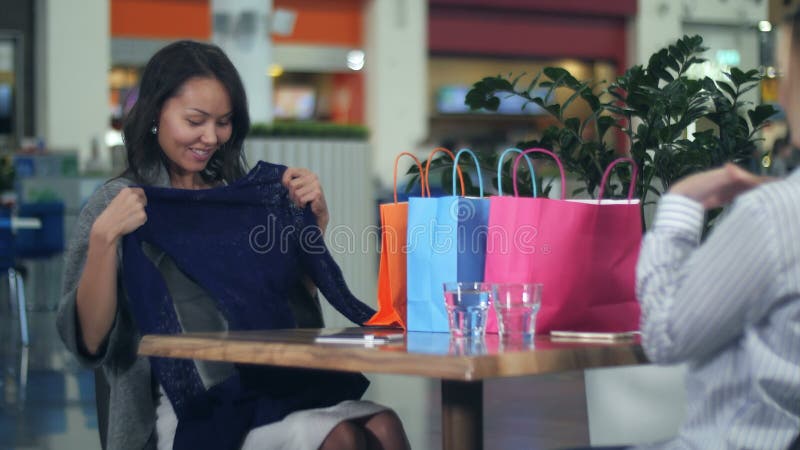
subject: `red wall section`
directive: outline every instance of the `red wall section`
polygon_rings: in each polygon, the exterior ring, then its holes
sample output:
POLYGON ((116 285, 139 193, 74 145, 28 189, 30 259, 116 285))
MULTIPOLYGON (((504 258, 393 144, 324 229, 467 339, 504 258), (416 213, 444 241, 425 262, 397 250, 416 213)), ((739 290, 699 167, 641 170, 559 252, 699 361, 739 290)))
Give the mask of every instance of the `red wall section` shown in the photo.
POLYGON ((433 7, 440 6, 471 7, 480 7, 497 10, 502 9, 511 9, 523 11, 534 11, 555 13, 606 16, 634 16, 637 11, 637 0, 631 0, 501 0, 429 0, 429 4, 433 7))
POLYGON ((582 0, 568 2, 553 0, 430 0, 429 25, 429 50, 436 54, 475 55, 535 58, 575 58, 587 60, 605 60, 613 62, 620 71, 626 66, 626 23, 628 16, 636 12, 636 1, 622 0, 610 2, 582 0))
POLYGON ((592 60, 611 60, 619 66, 624 66, 626 49, 625 22, 620 19, 604 20, 589 18, 569 18, 553 16, 520 17, 512 13, 484 13, 480 15, 450 13, 439 15, 432 11, 430 16, 429 45, 430 52, 454 54, 480 54, 490 56, 502 56, 556 58, 569 57, 592 60))
POLYGON ((209 39, 211 35, 211 20, 208 0, 111 0, 111 37, 155 38, 162 39, 188 38, 203 40, 209 39))

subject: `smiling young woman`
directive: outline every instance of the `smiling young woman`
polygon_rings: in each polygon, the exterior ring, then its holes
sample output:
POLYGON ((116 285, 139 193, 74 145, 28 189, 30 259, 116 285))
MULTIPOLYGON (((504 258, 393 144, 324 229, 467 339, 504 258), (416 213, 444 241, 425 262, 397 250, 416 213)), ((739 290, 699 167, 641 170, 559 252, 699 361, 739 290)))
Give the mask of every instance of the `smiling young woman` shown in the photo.
MULTIPOLYGON (((103 371, 111 390, 108 414, 108 447, 122 449, 187 448, 186 437, 201 431, 222 437, 237 449, 292 448, 357 449, 362 448, 404 449, 409 446, 401 422, 394 412, 383 406, 359 400, 360 395, 338 395, 346 400, 331 404, 317 399, 304 408, 293 402, 288 415, 272 403, 266 415, 235 422, 243 426, 201 429, 191 420, 179 419, 164 386, 185 386, 186 380, 173 372, 161 373, 136 353, 140 330, 123 282, 121 240, 140 229, 149 219, 164 218, 171 214, 155 215, 158 196, 151 195, 151 209, 144 189, 152 194, 158 188, 178 188, 174 195, 186 195, 185 190, 210 189, 232 184, 246 176, 241 147, 250 126, 245 92, 237 72, 230 60, 217 46, 183 40, 166 46, 153 56, 143 71, 138 99, 125 120, 123 132, 128 164, 126 170, 94 193, 82 211, 66 255, 63 294, 59 308, 58 327, 63 341, 83 365, 103 371)), ((185 274, 166 251, 146 242, 140 248, 154 264, 169 292, 168 300, 184 331, 226 331, 229 324, 217 300, 195 280, 185 274)), ((295 207, 308 208, 317 226, 324 229, 329 216, 322 188, 316 175, 305 169, 285 167, 276 193, 284 200, 281 212, 291 216, 295 207)), ((288 302, 296 312, 298 305, 313 305, 319 315, 319 302, 305 283, 303 270, 296 271, 297 286, 287 284, 272 298, 252 298, 252 302, 288 302)), ((231 365, 193 362, 206 392, 236 378, 238 369, 231 365)), ((200 408, 216 426, 225 414, 200 408)), ((189 242, 188 246, 203 246, 217 237, 209 234, 200 242, 189 242)), ((322 323, 304 323, 295 316, 296 326, 319 327, 322 323)), ((225 252, 244 252, 251 249, 235 248, 222 244, 225 252)), ((163 309, 150 308, 158 320, 163 320, 163 309)), ((238 270, 230 267, 217 267, 213 270, 238 270)), ((281 398, 297 399, 283 392, 281 398)), ((277 380, 278 388, 287 387, 277 380)), ((136 304, 151 307, 144 301, 136 304)))

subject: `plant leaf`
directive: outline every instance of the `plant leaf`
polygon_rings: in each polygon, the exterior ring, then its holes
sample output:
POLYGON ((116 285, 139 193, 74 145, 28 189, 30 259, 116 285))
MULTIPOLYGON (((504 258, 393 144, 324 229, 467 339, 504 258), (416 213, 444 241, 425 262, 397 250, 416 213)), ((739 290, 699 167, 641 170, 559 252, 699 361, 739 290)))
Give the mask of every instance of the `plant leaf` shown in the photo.
POLYGON ((580 125, 580 121, 577 117, 572 117, 565 120, 564 124, 566 128, 572 130, 577 136, 578 134, 580 125))
POLYGON ((754 110, 747 111, 748 118, 749 118, 753 128, 757 128, 765 121, 772 116, 778 112, 774 106, 767 104, 756 106, 754 110))
POLYGON ((598 133, 601 140, 604 137, 608 129, 612 126, 616 124, 615 118, 611 116, 600 116, 597 119, 598 133))
POLYGON ((555 117, 561 120, 561 105, 557 104, 558 103, 554 103, 552 104, 546 105, 543 107, 555 117))
POLYGON ((546 67, 542 70, 549 78, 558 84, 562 84, 573 89, 573 90, 577 90, 581 83, 576 80, 567 70, 560 67, 546 67))
POLYGON ((593 93, 591 89, 588 88, 581 91, 581 97, 587 102, 589 106, 592 111, 598 111, 601 107, 601 102, 599 97, 593 93))
POLYGON ((675 80, 674 76, 671 75, 668 71, 661 67, 652 67, 651 72, 659 78, 668 82, 671 82, 675 80))
POLYGON ((731 67, 730 74, 730 78, 733 83, 737 88, 741 85, 748 81, 748 77, 746 74, 736 67, 731 67))
POLYGON ((730 84, 726 82, 722 81, 717 81, 716 84, 717 87, 722 90, 730 96, 731 100, 735 99, 738 97, 736 93, 736 89, 730 84))

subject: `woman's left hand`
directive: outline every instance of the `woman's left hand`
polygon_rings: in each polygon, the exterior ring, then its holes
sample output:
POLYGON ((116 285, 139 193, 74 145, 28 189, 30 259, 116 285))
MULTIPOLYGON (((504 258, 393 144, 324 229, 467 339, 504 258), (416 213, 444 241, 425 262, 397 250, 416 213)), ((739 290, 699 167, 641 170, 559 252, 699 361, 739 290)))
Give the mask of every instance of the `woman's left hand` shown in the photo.
POLYGON ((318 225, 324 232, 329 221, 329 213, 322 187, 316 174, 309 170, 304 168, 296 168, 290 167, 285 172, 282 179, 282 183, 289 190, 289 197, 294 204, 301 208, 310 204, 311 210, 316 217, 318 225))

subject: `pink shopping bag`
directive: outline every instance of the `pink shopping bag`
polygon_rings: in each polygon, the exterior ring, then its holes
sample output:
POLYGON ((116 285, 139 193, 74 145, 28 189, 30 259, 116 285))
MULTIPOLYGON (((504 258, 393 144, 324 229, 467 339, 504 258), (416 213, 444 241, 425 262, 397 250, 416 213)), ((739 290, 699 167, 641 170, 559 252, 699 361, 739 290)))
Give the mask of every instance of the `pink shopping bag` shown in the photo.
MULTIPOLYGON (((502 170, 506 155, 514 153, 520 155, 523 151, 517 148, 508 148, 502 152, 498 159, 497 170, 498 196, 503 196, 502 170)), ((498 333, 498 326, 496 312, 493 306, 488 311, 486 326, 486 333, 498 333)), ((533 197, 536 197, 537 191, 535 173, 532 163, 528 156, 524 155, 531 177, 533 197)), ((511 167, 513 167, 516 174, 516 165, 511 167)), ((485 269, 484 276, 488 273, 485 269)), ((488 236, 488 224, 487 226, 487 238, 488 236)), ((491 209, 491 198, 490 200, 490 211, 491 209)), ((516 179, 513 180, 516 186, 516 179)))
POLYGON ((516 194, 516 168, 522 156, 529 153, 544 153, 555 159, 561 173, 561 199, 506 197, 492 197, 490 206, 485 277, 485 282, 543 282, 542 305, 536 320, 536 334, 548 334, 553 330, 618 332, 638 329, 640 310, 635 294, 635 268, 642 236, 639 201, 632 199, 637 168, 631 158, 621 158, 613 162, 605 171, 597 200, 583 201, 565 200, 566 182, 563 168, 556 154, 544 149, 528 149, 517 157, 513 170, 516 194), (628 200, 619 201, 601 200, 605 185, 613 168, 622 161, 632 163, 633 170, 628 200))

